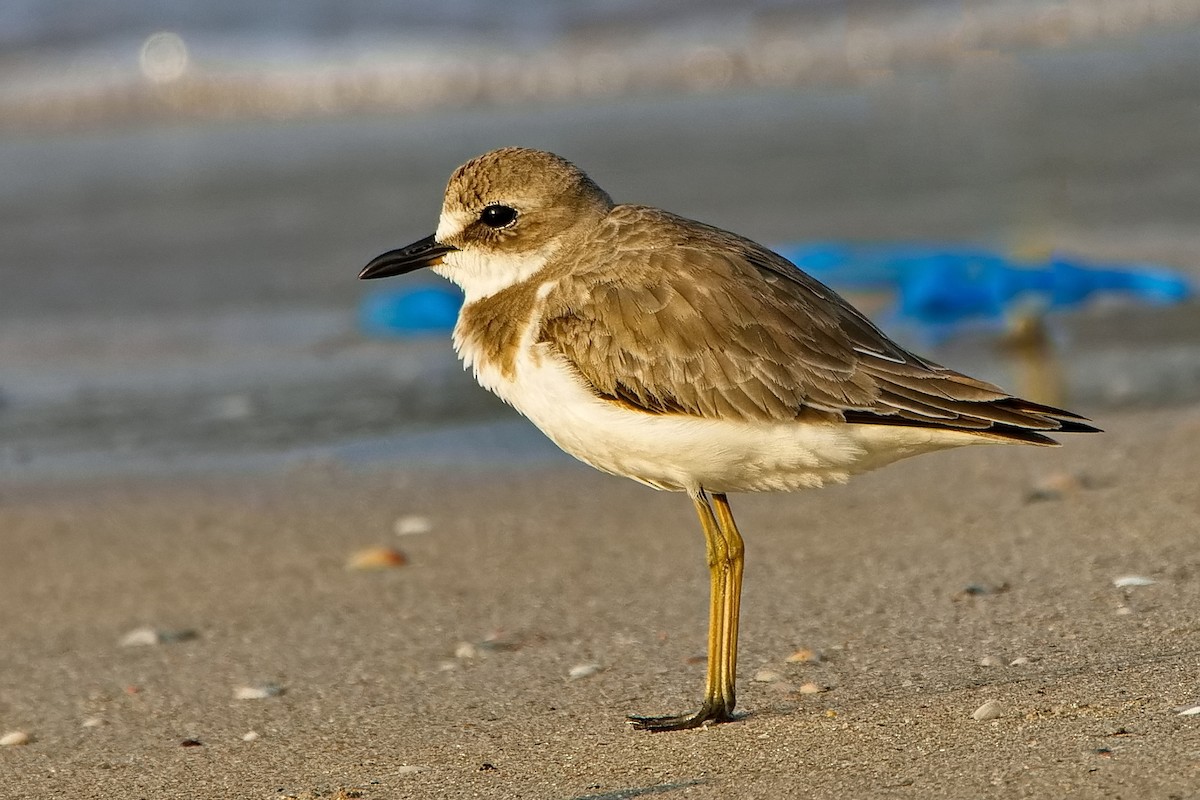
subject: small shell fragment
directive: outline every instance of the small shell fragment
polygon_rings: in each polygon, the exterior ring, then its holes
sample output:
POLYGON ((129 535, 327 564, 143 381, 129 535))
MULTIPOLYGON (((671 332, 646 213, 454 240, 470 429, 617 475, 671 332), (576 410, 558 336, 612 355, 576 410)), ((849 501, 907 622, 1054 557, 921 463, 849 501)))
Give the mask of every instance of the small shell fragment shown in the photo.
POLYGON ((826 690, 825 688, 811 681, 805 683, 798 687, 798 692, 801 694, 817 694, 826 690))
POLYGON ((787 663, 818 663, 824 660, 823 656, 819 651, 807 648, 802 648, 792 653, 785 659, 787 663))
POLYGON ((119 645, 123 647, 140 646, 150 646, 160 644, 161 642, 158 631, 152 628, 139 628, 129 632, 119 641, 119 645))
POLYGON ((240 700, 254 700, 265 699, 282 695, 285 690, 281 687, 274 684, 266 684, 257 686, 245 686, 239 687, 234 690, 234 698, 240 700))
POLYGON ((85 728, 95 728, 103 726, 105 724, 104 720, 98 717, 88 717, 82 721, 81 726, 85 728))
POLYGON ((1009 666, 1024 666, 1032 663, 1031 659, 1024 656, 1020 656, 1010 661, 1009 666))
POLYGON ((393 527, 394 531, 397 536, 406 536, 426 533, 432 530, 432 523, 427 517, 416 515, 408 515, 397 518, 393 527))
POLYGON ((421 766, 411 765, 402 765, 396 768, 396 772, 399 774, 413 774, 424 771, 426 768, 421 766))
POLYGON ((998 667, 1003 666, 1003 662, 1001 658, 995 655, 987 655, 980 659, 979 665, 986 667, 998 667))
POLYGON ((351 555, 346 564, 346 569, 364 571, 389 569, 404 566, 407 562, 406 555, 393 548, 380 546, 368 548, 358 551, 351 555))
POLYGON ((478 655, 478 649, 473 643, 463 641, 456 646, 454 653, 455 658, 462 659, 475 659, 478 655))
POLYGON ((1058 500, 1086 489, 1092 488, 1093 482, 1085 476, 1071 473, 1059 473, 1047 476, 1041 480, 1026 493, 1026 502, 1048 501, 1058 500))
POLYGON ((989 700, 974 711, 970 716, 977 721, 986 721, 995 719, 1001 717, 1004 713, 1004 707, 997 701, 993 700, 989 700))
POLYGON ((1007 580, 997 584, 977 583, 970 583, 950 597, 955 602, 961 602, 965 600, 980 597, 1003 594, 1008 592, 1011 588, 1007 580))
POLYGON ((1179 711, 1178 714, 1180 716, 1191 716, 1200 715, 1200 705, 1196 705, 1184 709, 1179 711))
POLYGON ((753 676, 754 682, 769 683, 779 682, 784 679, 784 675, 775 670, 763 668, 757 671, 753 676))
POLYGON ((26 745, 30 743, 31 737, 24 731, 17 730, 9 732, 0 737, 0 746, 15 746, 26 745))
POLYGON ((573 666, 568 673, 569 679, 574 680, 588 677, 597 673, 602 669, 601 665, 594 663, 586 663, 573 666))
POLYGON ((149 627, 142 627, 131 631, 121 638, 119 645, 124 647, 139 646, 149 646, 187 641, 197 638, 197 632, 191 629, 169 630, 162 630, 149 627))
POLYGON ((250 742, 258 740, 260 738, 260 734, 253 730, 251 730, 242 735, 242 740, 246 742, 250 742))
POLYGON ((1157 582, 1149 577, 1134 575, 1127 575, 1116 578, 1113 582, 1115 587, 1120 588, 1141 587, 1153 585, 1157 582))
POLYGON ((522 637, 503 629, 496 629, 487 634, 478 644, 479 649, 484 650, 504 652, 519 650, 525 642, 522 637))

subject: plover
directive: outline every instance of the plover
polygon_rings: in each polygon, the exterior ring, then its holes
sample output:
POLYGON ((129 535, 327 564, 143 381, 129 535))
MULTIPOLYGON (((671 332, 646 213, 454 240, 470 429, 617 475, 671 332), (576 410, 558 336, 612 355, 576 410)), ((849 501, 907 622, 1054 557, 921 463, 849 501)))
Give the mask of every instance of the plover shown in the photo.
POLYGON ((383 278, 427 267, 460 286, 466 297, 452 335, 456 351, 480 383, 524 414, 563 450, 599 470, 691 496, 704 533, 710 578, 707 675, 702 706, 695 712, 659 717, 631 716, 632 725, 655 731, 686 729, 733 719, 743 545, 726 496, 732 492, 785 491, 821 487, 910 456, 964 445, 988 443, 1058 444, 1046 434, 1097 431, 1077 414, 1023 399, 912 354, 895 343, 840 296, 768 249, 736 234, 646 206, 618 204, 580 169, 553 153, 504 147, 460 165, 449 180, 436 234, 373 259, 358 277, 383 278))

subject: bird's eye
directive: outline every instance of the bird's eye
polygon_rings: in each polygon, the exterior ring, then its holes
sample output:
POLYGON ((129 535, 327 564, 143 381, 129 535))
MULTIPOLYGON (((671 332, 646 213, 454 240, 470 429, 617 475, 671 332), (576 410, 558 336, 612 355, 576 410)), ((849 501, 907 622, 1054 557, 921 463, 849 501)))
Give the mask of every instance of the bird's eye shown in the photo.
POLYGON ((480 214, 479 218, 482 223, 494 229, 498 229, 506 227, 512 224, 517 219, 517 210, 504 205, 494 204, 484 208, 480 214))

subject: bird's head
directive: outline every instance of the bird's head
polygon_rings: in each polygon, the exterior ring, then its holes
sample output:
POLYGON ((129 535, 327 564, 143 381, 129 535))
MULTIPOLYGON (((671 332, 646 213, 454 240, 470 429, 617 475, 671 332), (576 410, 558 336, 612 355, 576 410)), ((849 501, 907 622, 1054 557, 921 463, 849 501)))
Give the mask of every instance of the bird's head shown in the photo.
POLYGON ((399 275, 427 266, 462 287, 468 300, 485 297, 534 275, 560 250, 583 238, 612 208, 612 200, 583 171, 559 156, 546 152, 516 147, 491 151, 460 166, 449 179, 436 233, 407 247, 382 254, 365 267, 358 277, 366 279, 399 275))

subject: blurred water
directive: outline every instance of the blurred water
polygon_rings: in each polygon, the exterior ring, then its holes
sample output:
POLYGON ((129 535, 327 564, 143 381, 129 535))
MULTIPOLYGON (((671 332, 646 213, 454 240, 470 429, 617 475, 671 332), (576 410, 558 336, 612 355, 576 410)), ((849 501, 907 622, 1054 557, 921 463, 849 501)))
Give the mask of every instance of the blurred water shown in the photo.
MULTIPOLYGON (((961 53, 948 61, 865 71, 854 81, 766 87, 730 86, 686 94, 659 90, 594 98, 274 120, 254 116, 148 123, 131 116, 92 126, 0 132, 0 469, 18 477, 128 465, 274 463, 265 453, 380 453, 371 442, 466 420, 503 419, 510 411, 471 384, 442 338, 405 344, 366 341, 354 330, 359 268, 374 255, 430 233, 447 175, 462 160, 498 145, 521 144, 556 150, 582 165, 619 200, 659 205, 772 243, 811 239, 964 241, 1030 253, 1060 247, 1099 261, 1150 261, 1197 273, 1200 256, 1200 28, 1152 28, 1108 40, 961 53)), ((1115 405, 1188 401, 1200 385, 1198 314, 1190 308, 1179 319, 1126 312, 1061 321, 1068 399, 1085 413, 1115 405), (1151 336, 1129 339, 1159 320, 1151 336)), ((71 7, 85 20, 95 7, 20 2, 0 4, 6 66, 37 51, 113 45, 135 17, 143 26, 130 42, 159 26, 155 4, 102 5, 124 22, 73 33, 71 7)), ((1015 370, 986 346, 949 353, 942 360, 1011 386, 1015 370)), ((565 13, 542 24, 547 36, 571 38, 583 11, 565 13)), ((447 21, 493 8, 475 3, 432 4, 447 21)), ((281 35, 302 41, 310 28, 338 32, 304 13, 281 35)), ((633 5, 615 1, 585 6, 621 16, 633 5)), ((812 14, 846 14, 841 3, 813 3, 812 14)), ((228 3, 230 20, 264 7, 228 3)), ((712 14, 740 14, 742 6, 712 2, 712 14)), ((663 19, 680 4, 650 4, 663 19)), ((761 2, 745 6, 760 15, 775 7, 761 2)), ((249 34, 274 36, 267 21, 249 34)))
MULTIPOLYGON (((230 54, 248 60, 270 58, 298 59, 343 48, 359 48, 372 42, 423 43, 434 46, 464 39, 488 39, 494 43, 524 49, 544 47, 570 37, 582 38, 607 31, 661 26, 710 34, 772 13, 837 13, 845 10, 842 0, 589 0, 580 3, 545 0, 406 0, 400 3, 383 0, 290 0, 283 4, 266 0, 211 0, 201 3, 182 3, 169 0, 7 0, 0 8, 0 51, 7 55, 43 52, 118 51, 159 30, 174 30, 190 40, 197 52, 230 54)), ((915 0, 892 0, 893 6, 916 5, 915 0)), ((961 5, 953 0, 936 0, 936 4, 961 5)))
POLYGON ((999 0, 983 3, 966 0, 745 0, 593 0, 573 4, 548 0, 512 0, 501 5, 477 0, 333 3, 326 0, 184 3, 161 0, 110 0, 106 2, 11 0, 0 7, 0 129, 68 129, 150 119, 253 117, 279 119, 362 111, 391 111, 627 95, 664 90, 698 92, 744 87, 860 85, 901 69, 934 67, 1022 50, 1113 45, 1114 40, 1200 25, 1200 0, 999 0))

